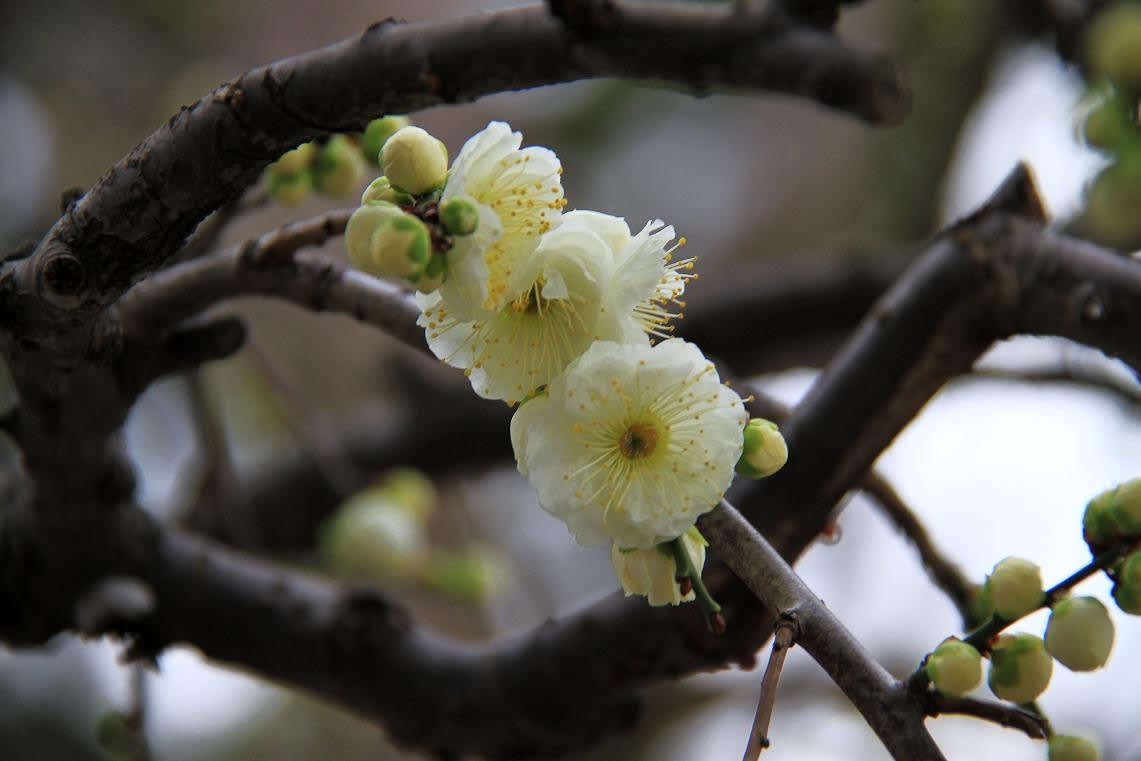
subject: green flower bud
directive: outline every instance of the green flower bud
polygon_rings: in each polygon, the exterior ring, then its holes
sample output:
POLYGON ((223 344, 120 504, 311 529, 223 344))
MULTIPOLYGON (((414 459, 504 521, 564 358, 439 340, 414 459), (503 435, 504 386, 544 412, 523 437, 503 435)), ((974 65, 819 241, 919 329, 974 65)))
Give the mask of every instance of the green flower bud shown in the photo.
POLYGON ((346 197, 359 187, 364 175, 364 163, 358 147, 346 135, 334 135, 322 146, 316 159, 313 164, 314 186, 321 193, 336 197, 346 197))
POLYGON ((380 493, 395 503, 404 507, 417 519, 423 521, 434 512, 438 499, 437 491, 432 481, 420 471, 408 466, 391 471, 378 488, 380 493))
POLYGON ((385 143, 381 152, 382 170, 394 186, 413 195, 420 195, 441 185, 446 181, 448 166, 448 152, 443 143, 419 127, 409 126, 396 131, 385 143))
POLYGON ((480 213, 475 201, 465 196, 455 196, 439 204, 439 217, 442 225, 449 234, 459 236, 473 234, 478 227, 480 213))
POLYGON ((1048 740, 1048 761, 1100 761, 1101 755, 1097 744, 1086 738, 1072 735, 1061 735, 1055 734, 1048 740))
POLYGON ((1129 109, 1117 93, 1111 93, 1105 97, 1086 115, 1082 130, 1083 136, 1088 145, 1114 153, 1128 140, 1137 128, 1130 118, 1129 109))
POLYGON ((493 548, 475 545, 455 552, 440 551, 434 554, 424 566, 422 580, 427 587, 453 597, 472 602, 485 601, 504 589, 510 581, 511 573, 501 554, 493 548))
POLYGON ((310 171, 301 171, 296 173, 288 174, 271 171, 268 175, 268 193, 272 198, 281 203, 291 206, 298 204, 308 196, 313 188, 313 180, 310 171))
POLYGON ((993 646, 991 654, 991 666, 988 677, 988 683, 993 693, 1001 699, 1021 704, 1035 700, 1048 686, 1052 673, 1053 660, 1046 650, 1042 638, 1027 634, 1001 635, 993 646))
POLYGON ((1073 671, 1090 671, 1102 667, 1108 659, 1114 642, 1114 625, 1105 606, 1094 597, 1074 597, 1061 600, 1054 605, 1045 633, 1045 641, 1048 651, 1060 662, 1073 671))
POLYGON ((295 174, 308 168, 315 152, 315 146, 312 142, 303 144, 281 156, 271 167, 273 171, 283 174, 295 174))
POLYGON ((1085 47, 1089 54, 1089 64, 1094 74, 1102 76, 1133 90, 1141 90, 1141 6, 1131 2, 1122 2, 1098 14, 1086 30, 1085 47))
POLYGON ((417 218, 405 213, 395 206, 382 202, 376 202, 358 208, 350 218, 344 235, 351 263, 363 271, 378 277, 418 278, 426 267, 431 251, 430 233, 424 223, 417 218))
POLYGON ((744 445, 743 452, 736 466, 736 470, 739 474, 754 478, 768 477, 780 470, 788 460, 787 445, 776 423, 762 418, 751 418, 744 430, 744 445))
POLYGON ((323 526, 320 532, 319 550, 322 556, 333 571, 350 577, 371 580, 381 580, 405 576, 415 571, 428 548, 423 522, 405 507, 395 502, 381 489, 374 487, 356 494, 345 502, 323 526))
POLYGON ((353 212, 347 224, 344 237, 350 260, 354 267, 371 274, 378 274, 377 267, 372 257, 372 240, 374 233, 391 219, 398 218, 405 213, 394 205, 384 202, 374 202, 360 207, 353 212))
POLYGON ((1117 577, 1112 592, 1115 601, 1121 610, 1131 615, 1141 615, 1141 551, 1135 551, 1126 558, 1117 571, 1117 577))
POLYGON ((1009 621, 1015 620, 1036 609, 1043 602, 1043 586, 1039 567, 1031 561, 1014 557, 1008 557, 998 563, 985 581, 982 594, 990 610, 995 614, 1009 621))
POLYGON ((943 641, 927 659, 925 669, 935 688, 942 693, 954 696, 965 694, 979 685, 982 678, 982 662, 980 653, 972 646, 952 637, 943 641))
POLYGON ((377 229, 372 238, 372 257, 378 269, 378 274, 417 280, 424 271, 429 261, 432 251, 430 234, 428 228, 420 219, 408 214, 403 214, 399 217, 393 218, 377 229))
POLYGON ((380 202, 389 203, 400 206, 411 206, 414 202, 414 198, 410 195, 394 189, 387 177, 381 176, 372 181, 366 188, 361 197, 361 205, 380 202))
POLYGON ((1117 535, 1117 527, 1110 514, 1110 509, 1113 505, 1117 486, 1097 494, 1087 505, 1083 517, 1083 532, 1085 540, 1088 544, 1099 546, 1109 544, 1115 540, 1117 535))
POLYGON ((361 149, 367 161, 374 166, 380 166, 380 154, 384 144, 390 136, 400 129, 409 125, 410 121, 407 117, 399 115, 392 115, 375 119, 368 124, 361 138, 361 149))
POLYGON ((1136 478, 1119 485, 1114 492, 1113 499, 1108 511, 1110 517, 1120 533, 1127 536, 1141 535, 1141 478, 1136 478))

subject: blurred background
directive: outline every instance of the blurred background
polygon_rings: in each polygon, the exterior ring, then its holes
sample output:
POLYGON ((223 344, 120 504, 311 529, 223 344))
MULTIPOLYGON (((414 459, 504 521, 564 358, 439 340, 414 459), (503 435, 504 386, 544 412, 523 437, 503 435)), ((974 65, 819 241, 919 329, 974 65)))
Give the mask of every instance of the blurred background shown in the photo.
MULTIPOLYGON (((491 119, 504 120, 561 157, 569 206, 623 215, 635 230, 659 217, 685 235, 702 275, 687 294, 689 320, 749 293, 832 277, 851 284, 856 297, 709 338, 718 348, 756 343, 732 368, 793 403, 871 300, 938 228, 982 202, 1019 159, 1029 161, 1055 220, 1123 248, 1141 246, 1141 234, 1089 224, 1087 189, 1108 161, 1080 141, 1077 128, 1092 101, 1085 80, 1034 30, 1033 4, 974 0, 874 0, 844 13, 838 31, 853 46, 890 54, 913 88, 913 114, 899 127, 874 129, 806 102, 780 96, 695 98, 619 82, 581 83, 499 96, 413 115, 453 151, 491 119)), ((128 432, 148 508, 300 567, 379 585, 413 609, 418 619, 455 637, 479 640, 515 634, 617 590, 605 553, 576 547, 562 525, 545 515, 504 449, 467 462, 354 456, 346 430, 393 448, 433 404, 501 426, 507 410, 475 399, 463 377, 346 318, 313 314, 262 299, 226 306, 249 319, 251 344, 232 359, 152 388, 132 414, 128 432), (202 515, 196 495, 257 495, 261 477, 284 463, 303 463, 321 480, 312 516, 202 515), (393 472, 395 464, 428 470, 432 487, 417 472, 393 472)), ((507 6, 491 0, 169 2, 165 0, 10 0, 0 12, 0 251, 37 239, 57 217, 60 191, 87 186, 179 107, 253 66, 354 35, 384 16, 428 21, 507 6)), ((1025 338, 995 347, 974 375, 945 388, 879 462, 883 472, 924 519, 941 546, 978 580, 1007 554, 1036 560, 1050 585, 1087 562, 1079 521, 1086 501, 1100 490, 1141 474, 1141 388, 1122 365, 1063 341, 1025 338), (1097 377, 1096 386, 1071 381, 1074 375, 1097 377)), ((387 744, 382 730, 308 698, 208 664, 190 649, 167 650, 152 673, 119 664, 120 644, 62 638, 46 652, 0 651, 0 758, 15 761, 115 758, 108 716, 142 703, 153 758, 163 760, 420 758, 387 744)), ((960 623, 952 606, 929 584, 910 547, 866 501, 856 496, 841 516, 842 540, 812 549, 797 569, 889 670, 902 677, 960 623)), ((639 732, 606 740, 581 759, 737 759, 744 745, 759 689, 759 673, 728 671, 654 689, 639 732)), ((1141 761, 1137 676, 1141 671, 1141 622, 1115 612, 1118 640, 1107 670, 1075 675, 1059 667, 1041 704, 1060 731, 1087 731, 1101 739, 1108 760, 1141 761)), ((871 732, 806 654, 793 650, 781 686, 767 759, 886 759, 871 732)), ((943 718, 928 723, 951 759, 1042 759, 1046 749, 1014 732, 967 719, 943 718)), ((221 246, 356 200, 309 195, 296 205, 253 204, 222 233, 221 246)), ((1080 588, 1108 600, 1108 584, 1098 577, 1080 588)), ((1023 628, 1040 633, 1045 618, 1030 618, 1023 628)), ((339 240, 323 253, 344 258, 339 240)))

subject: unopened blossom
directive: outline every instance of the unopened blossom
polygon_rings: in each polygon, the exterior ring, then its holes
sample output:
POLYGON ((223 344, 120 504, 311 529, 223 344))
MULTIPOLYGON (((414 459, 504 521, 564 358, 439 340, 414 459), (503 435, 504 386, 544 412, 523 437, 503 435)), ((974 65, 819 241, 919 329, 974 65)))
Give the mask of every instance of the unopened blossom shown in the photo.
POLYGON ((695 345, 673 338, 653 347, 598 341, 550 383, 547 392, 523 404, 511 429, 520 469, 528 475, 545 510, 564 521, 581 544, 595 544, 610 540, 622 548, 647 549, 681 535, 702 514, 716 505, 729 485, 742 450, 742 430, 748 418, 739 395, 720 383, 716 370, 695 345))
POLYGON ((480 215, 475 234, 456 239, 448 255, 449 275, 440 291, 452 314, 461 320, 475 320, 498 311, 517 298, 530 284, 520 266, 538 245, 540 236, 556 225, 565 202, 561 182, 561 165, 553 152, 543 147, 520 148, 522 137, 505 123, 493 122, 466 142, 455 159, 441 197, 442 204, 456 197, 465 197, 475 203, 480 215))
MULTIPOLYGON (((646 549, 623 549, 616 545, 612 545, 611 562, 618 580, 627 596, 638 595, 646 596, 650 606, 676 605, 696 599, 692 588, 684 595, 677 580, 678 571, 675 557, 670 545, 659 545, 646 549)), ((707 542, 694 526, 678 537, 698 572, 704 565, 707 542)))

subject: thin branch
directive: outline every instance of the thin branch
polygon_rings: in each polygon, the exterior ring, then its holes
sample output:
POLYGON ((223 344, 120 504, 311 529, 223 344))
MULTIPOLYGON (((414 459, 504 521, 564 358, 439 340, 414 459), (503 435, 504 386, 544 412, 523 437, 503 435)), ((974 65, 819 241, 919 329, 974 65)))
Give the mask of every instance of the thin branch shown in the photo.
POLYGON ((788 651, 795 643, 799 628, 794 617, 781 617, 776 624, 770 657, 762 681, 758 704, 742 761, 755 761, 770 744, 768 733, 776 698, 776 694, 784 662, 788 651))
POLYGON ((174 264, 212 253, 215 247, 231 223, 241 215, 265 206, 269 199, 268 193, 263 190, 257 190, 225 204, 207 217, 201 222, 169 261, 168 264, 174 264))
POLYGON ((964 629, 969 629, 982 623, 974 609, 979 586, 971 581, 958 565, 945 556, 939 549, 918 516, 908 506, 889 482, 874 470, 864 476, 859 487, 871 497, 873 502, 903 535, 913 544, 928 574, 937 587, 945 593, 955 606, 961 616, 964 629))
POLYGON ((1011 369, 989 366, 975 368, 968 377, 1003 380, 1028 383, 1058 383, 1069 384, 1106 392, 1131 405, 1138 405, 1141 401, 1141 385, 1135 381, 1131 382, 1118 373, 1113 372, 1108 368, 1097 366, 1061 364, 1017 369, 1011 369))
POLYGON ((936 717, 942 714, 954 714, 972 716, 1005 727, 1021 731, 1032 739, 1046 739, 1050 733, 1048 721, 1040 715, 1011 704, 965 697, 950 696, 932 690, 924 694, 925 709, 929 717, 936 717))
POLYGON ((201 527, 211 535, 251 549, 260 549, 262 545, 258 528, 241 508, 237 498, 237 481, 226 432, 210 399, 205 379, 200 371, 191 371, 183 377, 187 405, 196 444, 196 451, 199 461, 194 464, 186 485, 177 490, 177 502, 172 511, 175 523, 201 527))
POLYGON ((214 255, 185 262, 146 279, 122 297, 106 318, 110 325, 106 331, 118 330, 131 341, 150 341, 160 337, 176 325, 223 300, 239 296, 257 294, 292 301, 311 309, 343 313, 380 328, 394 337, 417 348, 424 348, 423 330, 415 324, 420 312, 407 294, 391 284, 340 265, 331 259, 299 253, 300 248, 321 245, 343 232, 351 211, 341 211, 294 223, 214 255))
POLYGON ((845 694, 897 761, 926 761, 944 758, 923 725, 924 712, 917 700, 868 654, 856 639, 807 586, 773 547, 728 502, 722 501, 720 505, 698 519, 697 526, 719 556, 763 604, 781 614, 794 614, 799 626, 798 643, 813 657, 845 694))

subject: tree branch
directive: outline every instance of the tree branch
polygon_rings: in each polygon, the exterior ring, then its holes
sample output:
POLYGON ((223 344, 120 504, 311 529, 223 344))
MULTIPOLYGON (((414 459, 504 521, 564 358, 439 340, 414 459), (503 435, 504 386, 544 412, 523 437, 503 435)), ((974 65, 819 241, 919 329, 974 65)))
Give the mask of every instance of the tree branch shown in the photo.
POLYGON ((56 223, 33 256, 11 266, 9 288, 20 296, 6 305, 13 320, 42 301, 61 310, 97 309, 115 299, 138 277, 161 266, 208 213, 239 196, 271 161, 301 142, 329 132, 359 130, 374 116, 472 100, 490 93, 606 76, 673 82, 700 94, 722 89, 780 92, 807 97, 874 122, 897 122, 907 110, 907 94, 887 60, 850 50, 831 35, 796 23, 776 8, 744 17, 719 7, 643 3, 617 8, 605 34, 587 40, 574 34, 539 5, 430 24, 377 23, 358 37, 253 70, 176 115, 122 160, 56 223))
POLYGON ((854 705, 897 761, 933 761, 944 758, 923 725, 924 709, 912 695, 869 655, 851 633, 823 604, 769 543, 728 502, 722 501, 720 505, 698 519, 697 526, 723 560, 759 600, 778 614, 794 616, 799 626, 798 643, 814 658, 854 705))
POLYGON ((892 485, 873 469, 861 481, 860 488, 871 496, 873 501, 893 524, 914 546, 929 576, 936 586, 944 592, 955 606, 961 616, 964 629, 970 629, 982 623, 975 609, 979 586, 970 581, 958 565, 942 554, 919 518, 902 499, 892 485))
POLYGON ((331 259, 298 253, 299 248, 320 245, 343 232, 351 211, 342 211, 291 224, 217 254, 188 261, 158 273, 133 288, 108 312, 106 332, 120 332, 128 340, 153 342, 180 323, 224 299, 256 294, 289 300, 314 310, 342 313, 376 326, 399 340, 421 349, 426 347, 422 329, 415 324, 420 312, 409 296, 396 286, 343 266, 331 259))
POLYGON ((934 718, 942 714, 967 715, 1022 732, 1032 739, 1046 739, 1049 734, 1047 721, 1039 715, 1010 704, 964 697, 949 696, 935 691, 929 691, 922 694, 927 715, 934 718))

